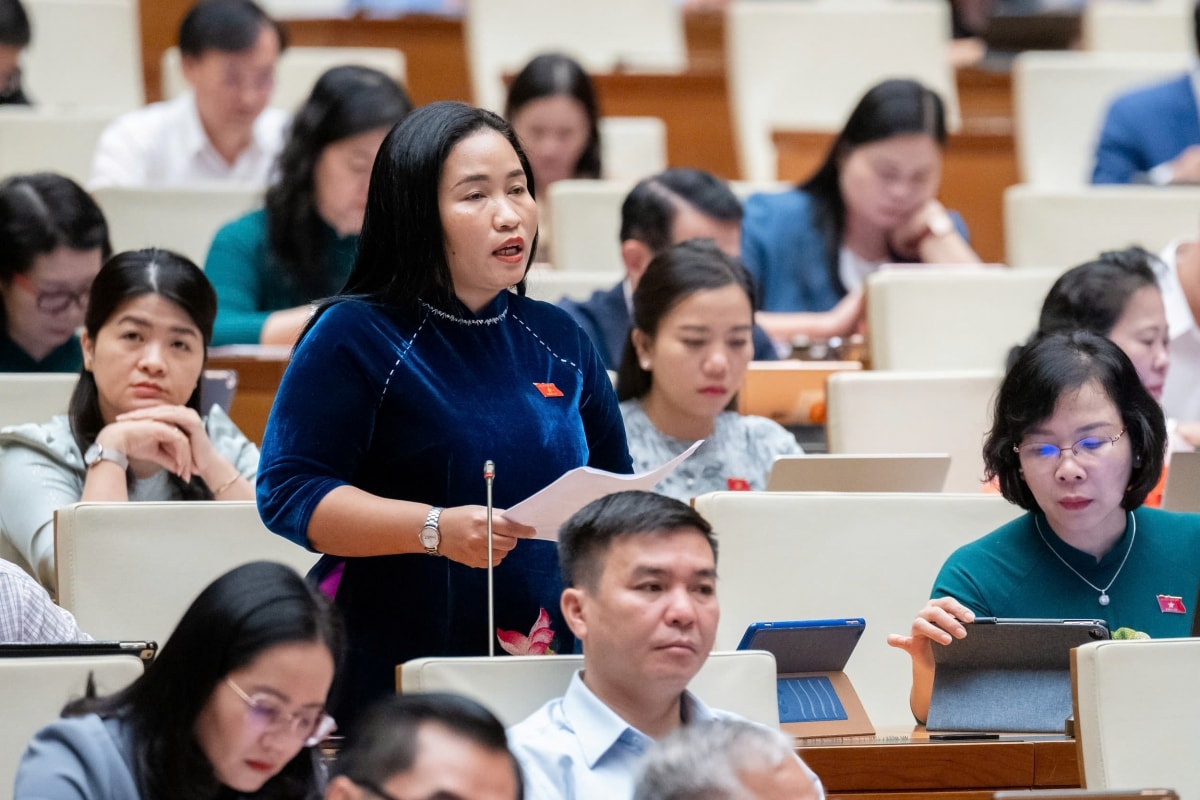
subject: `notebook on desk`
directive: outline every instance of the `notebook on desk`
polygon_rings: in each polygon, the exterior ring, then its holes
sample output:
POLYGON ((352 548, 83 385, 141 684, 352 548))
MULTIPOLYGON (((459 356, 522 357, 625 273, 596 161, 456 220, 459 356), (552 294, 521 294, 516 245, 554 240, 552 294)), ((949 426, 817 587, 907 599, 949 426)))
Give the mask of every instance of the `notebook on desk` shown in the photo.
POLYGON ((826 384, 830 375, 836 372, 862 369, 861 361, 810 361, 784 360, 751 362, 746 372, 736 400, 737 409, 740 414, 767 417, 785 426, 823 424, 825 420, 826 384))
POLYGON ((865 620, 859 618, 755 622, 747 628, 737 650, 765 650, 775 655, 777 670, 777 692, 781 730, 797 738, 814 737, 873 735, 874 729, 844 669, 865 628, 865 620))
POLYGON ((950 465, 950 455, 942 453, 936 454, 836 454, 785 456, 776 458, 767 479, 766 490, 771 491, 917 492, 942 492, 950 465))

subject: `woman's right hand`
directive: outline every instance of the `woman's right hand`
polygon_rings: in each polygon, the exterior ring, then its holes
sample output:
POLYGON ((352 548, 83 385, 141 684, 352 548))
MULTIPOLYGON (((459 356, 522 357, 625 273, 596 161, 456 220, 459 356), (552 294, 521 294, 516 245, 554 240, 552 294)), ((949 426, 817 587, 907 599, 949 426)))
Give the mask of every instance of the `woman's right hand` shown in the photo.
POLYGON ((947 646, 952 640, 966 638, 967 632, 963 624, 973 622, 975 613, 952 597, 942 597, 929 600, 919 612, 912 625, 909 635, 890 634, 886 640, 889 645, 907 651, 913 660, 914 666, 919 665, 933 669, 932 641, 947 646))
MULTIPOLYGON (((441 533, 440 554, 471 567, 482 568, 488 567, 487 512, 485 507, 473 505, 446 508, 440 516, 439 527, 441 533)), ((536 532, 535 528, 507 520, 502 517, 503 509, 493 508, 493 566, 498 565, 511 550, 516 547, 518 540, 532 538, 536 532)))
POLYGON ((105 448, 122 452, 132 461, 141 461, 154 463, 187 481, 191 480, 191 468, 192 458, 190 442, 186 433, 175 425, 155 419, 135 419, 110 423, 103 428, 95 440, 105 448))
POLYGON ((954 639, 966 638, 967 632, 963 624, 974 620, 974 613, 952 597, 930 599, 918 614, 912 625, 909 635, 890 634, 887 639, 888 644, 908 652, 911 658, 913 680, 910 695, 910 707, 916 719, 923 723, 928 718, 935 668, 932 647, 932 642, 947 646, 954 639))

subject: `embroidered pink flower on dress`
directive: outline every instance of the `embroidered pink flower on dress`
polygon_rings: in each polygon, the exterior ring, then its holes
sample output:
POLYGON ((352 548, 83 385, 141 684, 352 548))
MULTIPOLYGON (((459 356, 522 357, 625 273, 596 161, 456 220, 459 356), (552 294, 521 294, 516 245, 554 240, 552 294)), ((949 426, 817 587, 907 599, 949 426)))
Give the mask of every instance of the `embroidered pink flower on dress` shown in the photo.
POLYGON ((501 647, 508 653, 515 656, 534 655, 550 655, 555 654, 549 648, 554 639, 555 634, 551 627, 548 612, 543 607, 528 636, 523 635, 515 631, 504 631, 497 629, 496 634, 501 647))

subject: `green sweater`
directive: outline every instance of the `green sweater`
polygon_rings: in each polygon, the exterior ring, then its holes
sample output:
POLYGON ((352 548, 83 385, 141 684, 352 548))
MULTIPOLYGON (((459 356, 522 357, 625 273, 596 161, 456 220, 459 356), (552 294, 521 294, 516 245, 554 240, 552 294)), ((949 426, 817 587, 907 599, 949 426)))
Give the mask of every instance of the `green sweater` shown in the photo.
POLYGON ((318 297, 309 297, 289 280, 270 249, 265 210, 259 209, 227 224, 217 232, 207 256, 205 271, 218 296, 218 312, 214 327, 213 346, 259 343, 263 326, 270 313, 310 303, 341 291, 352 269, 357 249, 358 235, 338 237, 332 228, 326 228, 327 271, 324 291, 318 297))
POLYGON ((982 616, 1048 618, 1104 618, 1112 631, 1125 626, 1157 638, 1189 636, 1200 579, 1200 514, 1175 513, 1142 507, 1132 513, 1136 524, 1136 537, 1130 550, 1131 524, 1110 552, 1097 562, 1094 557, 1070 546, 1054 535, 1041 511, 1028 513, 952 553, 935 580, 932 597, 951 596, 982 616), (1108 590, 1110 605, 1099 605, 1099 594, 1053 555, 1057 553, 1089 581, 1102 589, 1112 580, 1128 550, 1128 559, 1108 590), (1179 597, 1187 613, 1171 613, 1160 608, 1159 595, 1179 597), (1033 521, 1036 512, 1045 541, 1040 537, 1033 521))
POLYGON ((0 372, 41 373, 78 373, 82 366, 82 355, 81 344, 78 336, 73 336, 40 361, 36 361, 22 348, 14 342, 3 328, 0 319, 0 372))

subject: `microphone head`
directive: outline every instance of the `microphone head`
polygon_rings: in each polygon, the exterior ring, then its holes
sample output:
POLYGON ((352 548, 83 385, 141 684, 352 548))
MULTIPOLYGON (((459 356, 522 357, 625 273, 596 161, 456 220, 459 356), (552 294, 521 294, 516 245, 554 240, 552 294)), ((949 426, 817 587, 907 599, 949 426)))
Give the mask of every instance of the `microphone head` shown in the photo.
POLYGON ((484 478, 489 480, 494 478, 495 470, 495 466, 493 460, 486 460, 484 467, 484 478))

